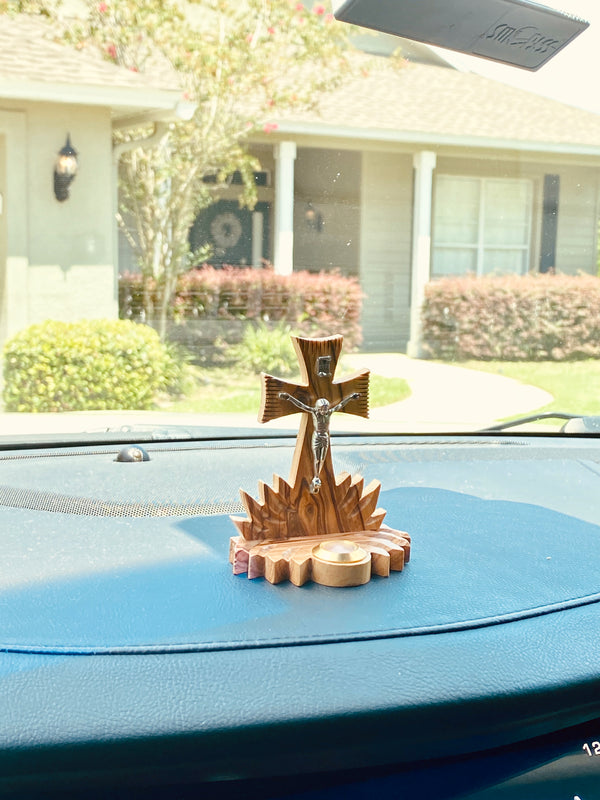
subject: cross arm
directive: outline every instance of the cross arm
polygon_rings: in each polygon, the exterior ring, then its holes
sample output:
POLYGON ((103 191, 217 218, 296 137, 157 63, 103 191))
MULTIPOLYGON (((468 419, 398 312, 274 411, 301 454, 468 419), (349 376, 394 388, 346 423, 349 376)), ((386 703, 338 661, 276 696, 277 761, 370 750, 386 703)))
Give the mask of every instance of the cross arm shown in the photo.
POLYGON ((359 395, 357 399, 352 399, 339 409, 337 413, 348 413, 363 417, 368 418, 369 414, 369 370, 365 369, 351 375, 340 382, 334 382, 332 386, 332 405, 339 403, 349 396, 355 393, 359 395))
POLYGON ((316 398, 312 398, 308 387, 285 381, 262 372, 261 377, 262 386, 261 405, 258 418, 259 422, 264 423, 291 414, 300 413, 299 409, 290 402, 279 397, 279 393, 288 393, 307 405, 312 405, 316 398))

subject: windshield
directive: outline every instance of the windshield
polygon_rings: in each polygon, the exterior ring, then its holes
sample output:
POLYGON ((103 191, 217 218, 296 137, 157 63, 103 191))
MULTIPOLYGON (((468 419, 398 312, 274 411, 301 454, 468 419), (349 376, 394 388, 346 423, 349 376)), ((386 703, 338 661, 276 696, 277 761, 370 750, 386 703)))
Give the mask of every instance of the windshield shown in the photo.
MULTIPOLYGON (((595 88, 593 55, 600 37, 600 12, 595 0, 548 0, 547 4, 591 23, 537 72, 528 71, 337 21, 329 2, 195 0, 17 1, 0 3, 0 333, 3 373, 0 437, 34 438, 128 432, 157 437, 260 428, 261 371, 290 382, 302 379, 292 337, 345 337, 336 379, 368 367, 370 420, 344 413, 333 414, 332 431, 471 432, 551 412, 560 416, 537 424, 543 432, 559 431, 567 418, 600 416, 600 281, 599 276, 600 100, 595 88)), ((509 45, 527 52, 541 48, 539 35, 515 27, 509 45)), ((296 417, 270 421, 269 430, 294 429, 296 417)))

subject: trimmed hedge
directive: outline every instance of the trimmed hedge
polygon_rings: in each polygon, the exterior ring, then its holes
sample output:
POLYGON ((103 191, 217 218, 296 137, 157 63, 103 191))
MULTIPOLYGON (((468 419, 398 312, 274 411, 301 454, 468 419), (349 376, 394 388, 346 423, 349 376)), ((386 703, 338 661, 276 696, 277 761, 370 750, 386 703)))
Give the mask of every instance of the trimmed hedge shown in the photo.
POLYGON ((31 326, 13 336, 4 347, 4 383, 3 397, 6 411, 39 412, 152 408, 155 395, 162 389, 166 389, 164 376, 169 373, 169 356, 155 331, 150 327, 123 320, 85 320, 71 323, 49 320, 31 326))
POLYGON ((427 284, 422 312, 424 348, 431 357, 446 360, 463 360, 467 359, 516 361, 525 360, 570 360, 600 358, 600 279, 594 276, 530 275, 482 278, 468 277, 443 279, 427 284))
MULTIPOLYGON (((360 321, 362 293, 357 279, 343 276, 334 272, 320 273, 298 272, 285 276, 276 274, 270 269, 237 268, 227 267, 219 270, 206 266, 183 273, 179 277, 170 315, 172 322, 179 324, 207 320, 237 320, 288 324, 296 332, 308 336, 330 335, 340 333, 344 335, 346 351, 356 348, 362 341, 360 321)), ((120 277, 120 317, 127 319, 144 319, 143 295, 145 282, 141 275, 128 273, 120 277)), ((146 288, 154 306, 158 306, 156 282, 148 281, 146 288)))

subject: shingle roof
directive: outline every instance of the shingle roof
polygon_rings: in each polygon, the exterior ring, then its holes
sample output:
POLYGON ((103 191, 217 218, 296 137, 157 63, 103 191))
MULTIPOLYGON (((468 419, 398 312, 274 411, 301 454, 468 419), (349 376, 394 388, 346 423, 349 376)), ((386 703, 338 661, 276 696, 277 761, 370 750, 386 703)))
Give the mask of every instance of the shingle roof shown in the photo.
POLYGON ((292 130, 295 123, 314 125, 314 133, 335 127, 352 129, 367 138, 377 132, 405 132, 424 135, 553 144, 600 147, 600 115, 586 111, 471 73, 435 66, 410 63, 396 69, 383 58, 370 59, 371 67, 367 74, 359 74, 346 80, 339 88, 322 96, 313 110, 291 112, 281 116, 282 128, 292 130))
POLYGON ((50 85, 67 87, 108 87, 114 91, 124 90, 177 91, 172 75, 150 77, 117 66, 104 59, 99 51, 91 46, 79 50, 56 41, 54 29, 38 17, 23 14, 14 16, 0 15, 0 96, 17 96, 19 85, 37 84, 41 87, 50 85))
MULTIPOLYGON (((334 128, 351 130, 366 138, 404 133, 429 139, 437 137, 600 147, 600 116, 475 74, 438 66, 410 63, 400 68, 394 67, 387 58, 365 57, 357 53, 358 71, 338 88, 321 96, 314 109, 290 112, 279 117, 282 131, 300 126, 325 135, 334 128)), ((91 47, 78 50, 55 41, 54 29, 40 18, 23 14, 14 16, 0 15, 0 97, 17 97, 22 86, 56 87, 55 96, 63 89, 66 101, 84 102, 69 97, 69 89, 90 87, 104 90, 103 97, 127 93, 127 105, 137 93, 139 108, 161 102, 163 108, 178 91, 172 73, 144 75, 117 66, 105 60, 99 51, 91 47)))

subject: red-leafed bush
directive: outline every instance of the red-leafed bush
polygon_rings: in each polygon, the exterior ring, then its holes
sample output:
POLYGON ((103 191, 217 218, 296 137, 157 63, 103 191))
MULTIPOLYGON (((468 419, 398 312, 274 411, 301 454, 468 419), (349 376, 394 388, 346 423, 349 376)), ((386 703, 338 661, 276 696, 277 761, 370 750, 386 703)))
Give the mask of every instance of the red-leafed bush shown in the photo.
POLYGON ((463 360, 467 359, 516 361, 523 360, 574 360, 600 357, 600 278, 589 275, 570 276, 556 275, 530 275, 484 278, 467 277, 443 279, 427 284, 422 314, 424 347, 431 357, 447 360, 463 360))
MULTIPOLYGON (((297 272, 290 275, 277 275, 270 269, 204 267, 186 272, 179 277, 170 313, 171 322, 180 326, 196 322, 229 321, 239 340, 239 321, 246 321, 288 324, 295 332, 310 336, 344 334, 346 351, 357 347, 361 342, 360 318, 362 295, 358 280, 332 272, 322 273, 297 272)), ((120 317, 152 322, 145 310, 152 301, 156 291, 156 284, 146 282, 140 274, 126 274, 120 277, 120 317)), ((227 339, 228 326, 224 324, 220 328, 219 337, 227 339)))

